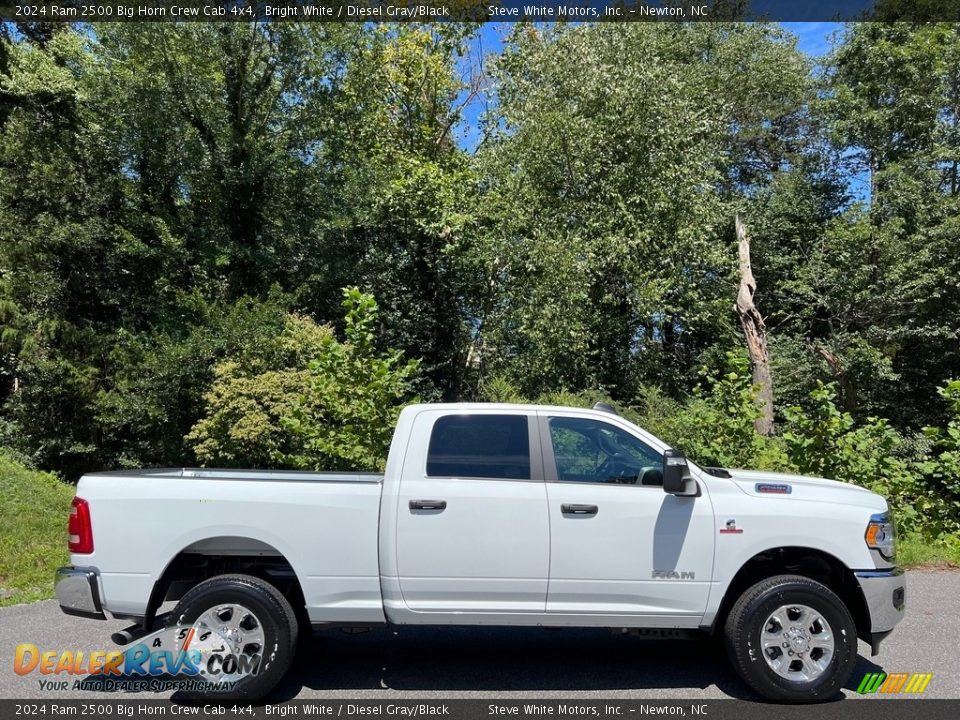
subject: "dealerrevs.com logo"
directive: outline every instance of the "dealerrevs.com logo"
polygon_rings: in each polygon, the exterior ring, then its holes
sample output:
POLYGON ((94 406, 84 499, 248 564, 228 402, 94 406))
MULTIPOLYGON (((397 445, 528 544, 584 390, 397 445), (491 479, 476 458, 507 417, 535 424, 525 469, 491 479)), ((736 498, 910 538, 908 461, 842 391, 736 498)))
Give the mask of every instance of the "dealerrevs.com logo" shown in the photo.
POLYGON ((34 643, 17 644, 14 655, 14 672, 20 676, 36 675, 41 690, 84 690, 136 692, 140 691, 159 692, 174 690, 194 691, 208 689, 229 690, 239 681, 260 671, 263 648, 253 643, 242 643, 201 624, 189 627, 169 627, 151 634, 125 649, 84 651, 75 649, 59 650, 40 649, 34 643))
POLYGON ((923 693, 933 678, 933 673, 889 673, 880 672, 876 673, 867 673, 861 681, 857 689, 858 694, 898 694, 902 693, 911 694, 923 693))

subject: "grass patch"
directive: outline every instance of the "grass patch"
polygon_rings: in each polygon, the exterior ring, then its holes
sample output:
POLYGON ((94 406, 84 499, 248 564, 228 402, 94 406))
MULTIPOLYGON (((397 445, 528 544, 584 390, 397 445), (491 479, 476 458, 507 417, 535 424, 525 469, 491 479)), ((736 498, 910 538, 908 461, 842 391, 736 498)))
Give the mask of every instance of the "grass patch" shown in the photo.
POLYGON ((911 534, 898 537, 897 542, 897 564, 904 567, 947 566, 960 567, 960 538, 946 538, 935 540, 930 540, 918 534, 911 534))
POLYGON ((70 504, 75 492, 74 486, 64 483, 52 474, 29 469, 0 452, 0 607, 52 597, 54 570, 70 561, 66 545, 66 525, 70 504))

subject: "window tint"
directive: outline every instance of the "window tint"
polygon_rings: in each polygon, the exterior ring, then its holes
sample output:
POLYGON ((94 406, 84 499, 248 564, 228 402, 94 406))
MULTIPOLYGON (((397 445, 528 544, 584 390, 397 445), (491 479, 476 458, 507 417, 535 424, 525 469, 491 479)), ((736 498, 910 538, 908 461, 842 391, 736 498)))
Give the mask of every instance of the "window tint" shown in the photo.
POLYGON ((519 415, 453 415, 439 418, 433 426, 427 460, 427 476, 466 477, 527 480, 531 478, 528 417, 519 415))
POLYGON ((563 481, 663 486, 662 456, 629 433, 607 423, 590 419, 554 417, 549 420, 551 438, 559 480, 563 481))

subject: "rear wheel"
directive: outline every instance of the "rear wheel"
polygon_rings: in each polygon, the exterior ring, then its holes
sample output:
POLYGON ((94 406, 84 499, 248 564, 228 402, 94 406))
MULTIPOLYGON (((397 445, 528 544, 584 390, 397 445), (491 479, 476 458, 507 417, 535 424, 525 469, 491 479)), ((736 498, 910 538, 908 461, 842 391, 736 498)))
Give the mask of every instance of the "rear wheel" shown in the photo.
POLYGON ((806 577, 783 575, 763 580, 745 591, 731 610, 725 626, 725 644, 735 669, 752 688, 765 697, 773 700, 799 703, 824 701, 836 696, 849 678, 857 657, 857 635, 854 621, 845 605, 829 588, 806 577))
POLYGON ((179 692, 179 696, 189 699, 238 700, 255 700, 265 695, 277 685, 291 664, 297 643, 297 621, 295 613, 289 602, 275 587, 256 577, 245 575, 225 575, 207 579, 186 593, 170 615, 170 625, 193 629, 191 648, 204 652, 204 667, 216 674, 201 676, 206 680, 214 680, 204 690, 179 692))

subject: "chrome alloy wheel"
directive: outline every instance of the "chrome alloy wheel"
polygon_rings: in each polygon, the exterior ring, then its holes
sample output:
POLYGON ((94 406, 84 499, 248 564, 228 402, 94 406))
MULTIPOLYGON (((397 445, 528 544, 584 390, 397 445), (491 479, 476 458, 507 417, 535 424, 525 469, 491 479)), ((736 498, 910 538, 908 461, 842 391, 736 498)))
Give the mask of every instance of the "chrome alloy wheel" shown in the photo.
MULTIPOLYGON (((238 660, 242 656, 253 658, 264 655, 265 636, 262 623, 254 613, 243 605, 228 603, 213 606, 198 617, 194 624, 202 645, 209 645, 204 650, 235 656, 238 660), (203 630, 212 631, 205 638, 203 630)), ((225 664, 218 682, 233 681, 241 678, 242 672, 237 672, 237 668, 225 664)), ((191 646, 196 647, 198 642, 191 646)))
POLYGON ((806 605, 783 605, 770 614, 761 631, 761 642, 763 655, 769 667, 780 676, 788 680, 805 682, 816 679, 827 669, 834 655, 835 644, 831 627, 819 612, 806 605))

